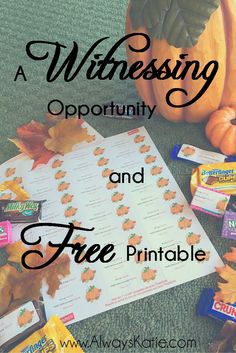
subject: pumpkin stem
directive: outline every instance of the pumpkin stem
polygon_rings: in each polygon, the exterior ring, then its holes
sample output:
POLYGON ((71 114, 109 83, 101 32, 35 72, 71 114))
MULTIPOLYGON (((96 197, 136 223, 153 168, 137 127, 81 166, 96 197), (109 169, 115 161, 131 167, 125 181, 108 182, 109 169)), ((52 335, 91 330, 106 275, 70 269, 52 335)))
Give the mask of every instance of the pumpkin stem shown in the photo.
POLYGON ((232 121, 231 119, 231 124, 236 126, 236 119, 235 117, 232 121))

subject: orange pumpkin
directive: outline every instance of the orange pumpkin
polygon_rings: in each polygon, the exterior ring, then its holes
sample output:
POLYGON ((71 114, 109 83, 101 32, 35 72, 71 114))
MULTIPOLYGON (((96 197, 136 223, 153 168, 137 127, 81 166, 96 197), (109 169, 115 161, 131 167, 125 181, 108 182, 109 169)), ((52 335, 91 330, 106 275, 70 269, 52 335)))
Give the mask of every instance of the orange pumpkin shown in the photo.
POLYGON ((207 137, 215 148, 219 148, 221 152, 227 155, 236 155, 236 106, 232 106, 230 107, 223 107, 215 112, 211 115, 206 127, 206 135, 207 137))
MULTIPOLYGON (((130 45, 134 48, 139 49, 143 48, 146 43, 145 38, 140 36, 134 36, 127 40, 126 46, 127 50, 128 61, 130 65, 140 60, 144 62, 145 68, 152 59, 157 59, 158 63, 162 63, 167 59, 171 59, 170 66, 172 70, 180 54, 188 54, 188 61, 198 60, 203 68, 210 60, 215 60, 219 62, 219 69, 212 83, 202 97, 193 104, 183 108, 174 108, 167 104, 166 99, 167 92, 174 88, 184 88, 188 93, 188 98, 183 94, 175 93, 172 97, 173 103, 179 105, 195 97, 202 87, 204 83, 203 77, 194 81, 188 77, 181 80, 174 80, 170 78, 166 80, 144 80, 142 77, 134 81, 140 96, 148 105, 152 106, 157 105, 156 113, 159 113, 167 119, 175 122, 184 121, 198 123, 205 120, 216 110, 223 105, 231 105, 236 99, 236 86, 235 82, 236 68, 236 0, 222 0, 219 7, 212 14, 204 30, 200 36, 196 45, 191 48, 177 48, 168 44, 167 39, 153 39, 150 48, 144 52, 139 51, 135 52, 130 50, 130 45)), ((131 5, 128 10, 126 22, 126 33, 148 33, 145 27, 141 26, 136 30, 133 29, 130 13, 131 5)))

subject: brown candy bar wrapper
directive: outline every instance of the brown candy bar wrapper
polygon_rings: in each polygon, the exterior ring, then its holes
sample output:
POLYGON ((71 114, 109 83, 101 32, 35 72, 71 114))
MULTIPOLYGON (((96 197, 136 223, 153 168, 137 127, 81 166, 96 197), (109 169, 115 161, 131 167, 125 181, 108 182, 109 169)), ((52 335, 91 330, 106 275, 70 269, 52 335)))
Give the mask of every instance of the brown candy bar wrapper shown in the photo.
POLYGON ((4 201, 0 201, 0 221, 9 221, 12 223, 35 223, 40 221, 41 219, 42 209, 42 205, 45 200, 40 201, 30 200, 24 201, 20 201, 2 200, 4 201))
POLYGON ((231 321, 226 321, 226 322, 221 330, 209 347, 209 352, 212 353, 232 353, 236 352, 236 323, 235 323, 231 321))

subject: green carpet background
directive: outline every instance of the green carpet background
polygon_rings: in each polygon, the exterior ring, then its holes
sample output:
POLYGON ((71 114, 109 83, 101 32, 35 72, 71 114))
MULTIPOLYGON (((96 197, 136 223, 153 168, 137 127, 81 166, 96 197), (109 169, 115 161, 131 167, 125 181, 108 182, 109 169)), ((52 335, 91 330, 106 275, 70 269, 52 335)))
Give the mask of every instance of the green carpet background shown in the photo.
MULTIPOLYGON (((62 79, 50 84, 46 82, 46 62, 33 62, 28 59, 25 52, 25 44, 31 40, 57 41, 71 48, 73 40, 79 43, 79 59, 97 39, 107 36, 111 37, 101 45, 103 54, 124 34, 124 24, 127 5, 127 0, 114 1, 108 0, 38 0, 1 0, 0 9, 0 52, 1 68, 0 83, 1 87, 0 104, 0 163, 17 154, 17 149, 6 138, 15 136, 15 131, 18 126, 32 119, 43 120, 49 100, 60 99, 66 104, 99 104, 112 100, 123 103, 133 103, 139 100, 132 80, 120 81, 116 78, 110 81, 87 81, 83 72, 72 82, 66 84, 62 79), (14 82, 15 74, 19 65, 23 65, 28 81, 19 80, 14 82)), ((199 352, 207 352, 208 344, 220 329, 221 323, 205 318, 200 318, 195 315, 196 303, 203 288, 216 285, 217 275, 212 275, 117 308, 70 326, 72 332, 76 339, 84 340, 89 339, 94 335, 101 336, 105 339, 117 338, 128 339, 138 334, 144 339, 154 337, 170 339, 196 339, 198 345, 197 349, 146 349, 140 348, 125 350, 123 352, 199 352)), ((212 149, 205 137, 203 125, 180 124, 176 125, 167 121, 160 117, 155 117, 150 120, 144 118, 137 121, 117 121, 99 117, 91 117, 86 120, 105 137, 120 133, 139 126, 145 126, 189 201, 191 200, 189 189, 189 181, 192 165, 170 159, 171 148, 177 143, 189 143, 205 149, 212 149)), ((197 216, 221 256, 234 243, 220 237, 221 222, 214 218, 199 214, 197 216)), ((119 349, 99 348, 95 346, 85 352, 98 353, 108 353, 119 352, 119 349)), ((125 51, 123 46, 116 58, 125 59, 125 51)))

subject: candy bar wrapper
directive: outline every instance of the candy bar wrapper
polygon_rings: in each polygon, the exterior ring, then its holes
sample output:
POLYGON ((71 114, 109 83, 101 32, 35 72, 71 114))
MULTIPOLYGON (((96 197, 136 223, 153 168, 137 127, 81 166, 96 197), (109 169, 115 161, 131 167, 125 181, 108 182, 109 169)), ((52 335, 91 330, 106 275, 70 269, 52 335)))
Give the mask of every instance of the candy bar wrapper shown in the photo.
POLYGON ((51 352, 56 353, 83 353, 83 351, 80 347, 76 342, 73 337, 69 331, 64 325, 60 319, 56 316, 52 316, 43 328, 40 329, 34 333, 24 341, 8 353, 32 353, 30 352, 37 353, 51 352), (62 343, 65 343, 64 347, 62 347, 62 343), (68 343, 71 342, 71 345, 68 343), (68 347, 65 345, 68 344, 68 347), (73 342, 74 344, 72 348, 73 342))
POLYGON ((209 348, 209 352, 212 353, 232 353, 236 352, 236 323, 235 323, 231 321, 226 321, 226 322, 221 330, 210 345, 209 348))
POLYGON ((3 221, 5 222, 0 222, 0 248, 6 246, 8 244, 12 243, 12 226, 10 222, 8 221, 3 221))
POLYGON ((214 300, 215 293, 213 289, 209 288, 205 288, 202 293, 198 302, 196 311, 198 316, 206 316, 210 317, 224 321, 230 320, 234 322, 236 322, 236 303, 232 305, 231 304, 227 304, 220 301, 214 300))
POLYGON ((228 211, 235 212, 236 214, 236 196, 231 196, 228 204, 226 210, 228 211))
POLYGON ((194 195, 198 186, 200 186, 216 190, 224 193, 228 195, 236 195, 236 162, 230 162, 228 163, 220 163, 214 164, 202 165, 196 168, 193 172, 191 178, 191 191, 193 195, 194 195))
POLYGON ((42 327, 46 323, 46 319, 44 310, 43 303, 39 301, 30 301, 28 302, 0 318, 0 353, 6 353, 17 344, 21 342, 30 335, 36 330, 42 327))
POLYGON ((192 145, 184 144, 182 145, 178 144, 176 145, 175 145, 171 153, 171 158, 174 160, 183 160, 187 162, 190 162, 198 164, 209 164, 221 162, 227 162, 236 161, 236 157, 228 157, 220 153, 213 152, 201 149, 192 145))
POLYGON ((222 231, 222 237, 230 239, 236 240, 236 212, 226 211, 224 217, 224 219, 222 231))
POLYGON ((191 203, 191 208, 207 214, 209 214, 216 217, 223 217, 224 214, 228 203, 230 198, 230 196, 222 193, 215 190, 199 186, 198 186, 196 190, 195 194, 191 203))
POLYGON ((15 198, 13 199, 16 201, 24 201, 28 199, 29 199, 29 194, 17 183, 13 180, 9 180, 7 181, 6 181, 1 184, 0 185, 0 192, 2 192, 4 191, 4 194, 2 194, 0 200, 4 200, 5 198, 6 197, 10 199, 14 198, 13 197, 12 193, 13 193, 15 198), (9 190, 9 194, 5 193, 8 189, 9 190))
POLYGON ((24 201, 29 199, 29 195, 27 191, 20 186, 20 185, 13 180, 6 180, 8 181, 4 181, 4 183, 0 184, 0 200, 10 200, 14 199, 16 201, 24 201))
POLYGON ((45 200, 39 201, 32 200, 22 201, 11 201, 3 200, 5 201, 0 201, 0 221, 4 221, 8 220, 12 223, 33 223, 38 222, 41 220, 42 212, 42 205, 45 200))

